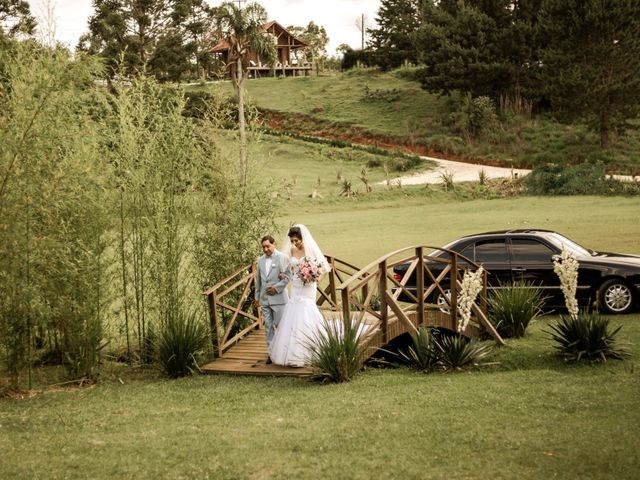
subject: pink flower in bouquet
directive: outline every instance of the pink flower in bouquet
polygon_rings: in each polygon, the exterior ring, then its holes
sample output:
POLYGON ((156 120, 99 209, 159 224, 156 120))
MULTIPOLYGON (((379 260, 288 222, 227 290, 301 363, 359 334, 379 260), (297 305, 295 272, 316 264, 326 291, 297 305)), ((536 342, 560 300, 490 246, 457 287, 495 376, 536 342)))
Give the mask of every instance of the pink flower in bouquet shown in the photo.
POLYGON ((321 268, 319 262, 315 258, 311 257, 303 257, 299 265, 298 270, 298 275, 304 284, 309 284, 317 281, 317 280, 322 274, 321 268))

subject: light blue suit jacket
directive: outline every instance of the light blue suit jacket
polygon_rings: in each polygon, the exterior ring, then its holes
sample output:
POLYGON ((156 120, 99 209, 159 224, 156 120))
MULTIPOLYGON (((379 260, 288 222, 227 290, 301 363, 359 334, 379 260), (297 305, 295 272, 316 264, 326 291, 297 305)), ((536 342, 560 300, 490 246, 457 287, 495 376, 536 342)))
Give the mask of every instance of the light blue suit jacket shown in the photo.
POLYGON ((280 305, 288 303, 288 295, 285 287, 290 282, 290 275, 288 269, 288 258, 283 254, 276 250, 271 256, 273 263, 268 275, 266 269, 266 255, 262 255, 258 260, 257 265, 255 296, 256 300, 259 300, 261 305, 280 305), (272 286, 276 288, 277 294, 273 295, 267 295, 267 289, 272 286), (286 276, 282 279, 278 278, 281 272, 286 276))

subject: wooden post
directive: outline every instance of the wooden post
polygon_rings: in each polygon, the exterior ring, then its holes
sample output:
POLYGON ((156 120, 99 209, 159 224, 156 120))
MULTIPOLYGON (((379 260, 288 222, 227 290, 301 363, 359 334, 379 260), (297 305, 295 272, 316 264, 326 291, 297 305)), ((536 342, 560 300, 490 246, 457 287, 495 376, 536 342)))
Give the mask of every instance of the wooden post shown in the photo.
POLYGON ((488 316, 488 301, 487 278, 487 271, 483 269, 483 285, 482 294, 481 305, 481 309, 485 315, 486 316, 488 316))
POLYGON ((334 258, 330 258, 331 267, 332 267, 330 272, 329 273, 330 294, 332 302, 337 306, 336 283, 335 263, 334 258))
POLYGON ((214 355, 214 357, 218 357, 220 353, 220 346, 219 331, 218 318, 216 308, 216 300, 215 291, 210 293, 207 297, 209 310, 211 330, 212 340, 212 344, 214 355))
POLYGON ((451 261, 450 286, 450 315, 452 323, 452 330, 457 331, 458 318, 457 299, 457 254, 452 252, 451 261))
POLYGON ((387 287, 387 263, 384 259, 379 265, 379 284, 378 291, 380 295, 380 304, 381 326, 383 340, 383 344, 388 343, 388 307, 386 295, 387 287))
POLYGON ((418 258, 416 281, 416 291, 418 303, 417 304, 417 317, 418 327, 424 324, 425 319, 424 318, 424 260, 423 247, 417 247, 416 250, 417 260, 418 258))
POLYGON ((346 288, 342 290, 342 311, 343 321, 345 324, 350 321, 350 315, 351 317, 350 308, 350 303, 348 287, 344 287, 346 288))

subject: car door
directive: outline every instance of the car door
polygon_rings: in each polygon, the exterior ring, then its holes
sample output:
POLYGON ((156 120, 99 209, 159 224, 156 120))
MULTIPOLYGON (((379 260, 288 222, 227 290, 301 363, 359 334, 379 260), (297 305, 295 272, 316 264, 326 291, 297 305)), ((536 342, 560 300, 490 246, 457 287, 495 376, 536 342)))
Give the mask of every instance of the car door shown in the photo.
POLYGON ((468 257, 473 258, 476 263, 482 265, 484 269, 488 272, 487 281, 489 287, 497 287, 503 284, 510 284, 512 280, 512 276, 510 260, 505 239, 501 238, 498 239, 487 239, 477 241, 474 245, 474 252, 473 257, 467 255, 468 257))
POLYGON ((531 238, 512 238, 510 246, 511 258, 512 277, 514 281, 523 281, 539 287, 543 289, 543 294, 548 298, 546 303, 552 305, 563 305, 563 299, 558 276, 554 273, 552 257, 559 252, 551 246, 537 239, 531 238))

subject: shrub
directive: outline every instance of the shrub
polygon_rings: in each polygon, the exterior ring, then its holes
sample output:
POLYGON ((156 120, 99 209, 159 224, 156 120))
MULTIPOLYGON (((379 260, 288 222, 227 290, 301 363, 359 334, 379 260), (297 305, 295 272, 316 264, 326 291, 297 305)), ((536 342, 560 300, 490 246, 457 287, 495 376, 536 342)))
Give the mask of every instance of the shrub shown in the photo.
POLYGON ((618 194, 626 192, 623 183, 614 179, 607 178, 604 165, 600 163, 584 163, 576 165, 564 165, 552 163, 548 163, 535 167, 530 174, 525 177, 525 183, 530 194, 539 195, 567 195, 618 194))
POLYGON ((542 313, 542 308, 544 304, 544 298, 540 289, 527 282, 516 282, 510 285, 491 291, 488 301, 489 305, 489 319, 503 338, 518 338, 524 335, 529 324, 542 313))
POLYGON ((434 370, 438 366, 439 358, 439 352, 430 329, 421 325, 417 333, 411 335, 412 343, 406 350, 399 350, 399 355, 403 361, 416 370, 427 372, 434 370))
POLYGON ((561 316, 557 323, 551 326, 548 332, 555 343, 555 348, 558 354, 568 361, 578 362, 584 359, 591 361, 605 361, 609 358, 621 360, 630 355, 628 349, 619 343, 616 337, 622 327, 620 326, 610 332, 609 325, 609 320, 602 317, 596 312, 581 312, 577 317, 561 316))
POLYGON ((208 329, 195 312, 188 314, 182 314, 170 319, 161 327, 157 336, 155 347, 158 361, 164 372, 170 377, 174 378, 191 374, 198 369, 198 361, 206 349, 209 339, 209 333, 208 329))
POLYGON ((467 366, 475 365, 481 360, 490 354, 492 350, 491 344, 483 344, 474 339, 470 340, 465 337, 456 335, 442 335, 437 338, 433 338, 439 352, 439 364, 446 370, 459 370, 467 366))
POLYGON ((366 359, 367 335, 364 329, 364 323, 354 318, 351 322, 337 321, 325 321, 323 327, 311 338, 307 340, 310 353, 310 365, 319 371, 314 376, 326 381, 338 383, 351 381, 362 368, 366 359))

